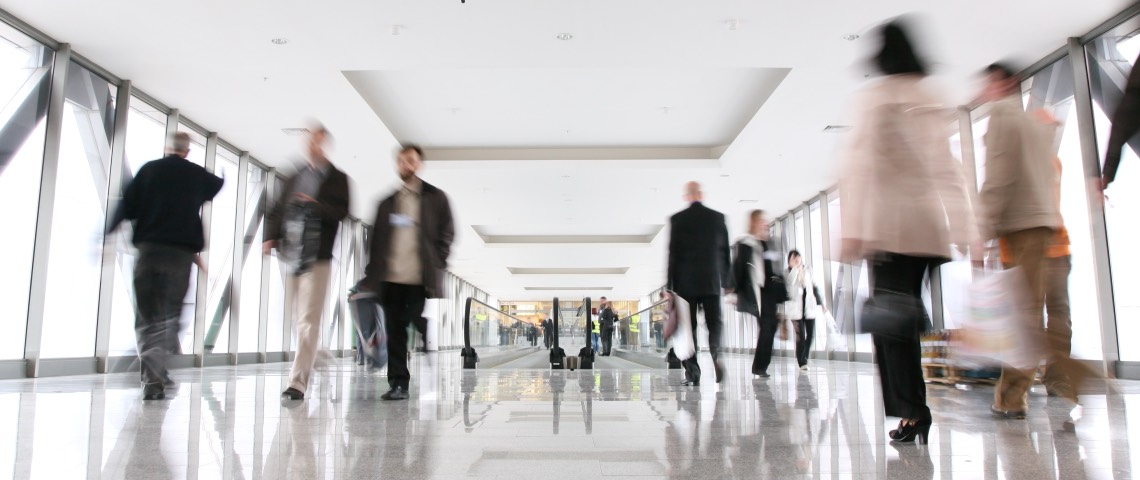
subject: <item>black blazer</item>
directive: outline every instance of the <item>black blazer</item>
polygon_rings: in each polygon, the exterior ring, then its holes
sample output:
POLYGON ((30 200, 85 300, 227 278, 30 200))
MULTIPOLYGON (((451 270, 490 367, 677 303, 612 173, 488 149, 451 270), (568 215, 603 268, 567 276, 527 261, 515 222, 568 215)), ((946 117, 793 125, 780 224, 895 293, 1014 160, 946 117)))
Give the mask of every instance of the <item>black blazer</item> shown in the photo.
MULTIPOLYGON (((316 198, 321 217, 321 238, 317 258, 321 260, 332 259, 332 252, 340 222, 348 215, 350 204, 350 193, 347 175, 329 163, 328 172, 320 186, 316 198)), ((278 193, 277 198, 266 220, 265 241, 280 241, 283 235, 281 227, 285 207, 293 196, 293 190, 298 174, 295 173, 286 179, 282 191, 278 193)))
MULTIPOLYGON (((739 240, 735 245, 735 256, 732 267, 735 284, 741 287, 736 289, 737 303, 737 310, 758 317, 763 313, 765 318, 775 318, 775 311, 780 302, 777 287, 772 279, 778 275, 772 262, 766 258, 762 261, 766 278, 765 287, 760 289, 760 299, 755 298, 756 292, 750 287, 758 281, 752 277, 754 270, 749 264, 753 261, 754 250, 751 245, 739 240)), ((769 243, 764 241, 758 242, 765 252, 770 249, 769 243)))
POLYGON ((723 289, 733 288, 734 282, 730 269, 731 262, 727 230, 724 215, 704 206, 699 202, 694 202, 690 207, 670 217, 670 234, 668 262, 667 284, 671 290, 683 296, 720 295, 723 289))
MULTIPOLYGON (((441 298, 445 296, 443 281, 451 246, 455 233, 451 208, 446 194, 438 188, 423 181, 421 193, 421 209, 419 222, 420 258, 423 284, 427 298, 441 298)), ((381 201, 378 206, 372 232, 369 259, 363 282, 364 288, 370 291, 380 292, 380 285, 388 273, 387 257, 391 247, 391 230, 390 215, 395 212, 397 191, 381 201)))

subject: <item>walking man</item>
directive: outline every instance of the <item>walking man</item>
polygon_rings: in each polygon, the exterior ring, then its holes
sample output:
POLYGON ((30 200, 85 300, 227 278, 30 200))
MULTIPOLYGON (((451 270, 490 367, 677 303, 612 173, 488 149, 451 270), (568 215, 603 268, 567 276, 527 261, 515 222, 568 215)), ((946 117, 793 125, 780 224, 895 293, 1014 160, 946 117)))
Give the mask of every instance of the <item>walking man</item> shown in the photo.
POLYGON ((177 342, 178 323, 189 284, 191 265, 196 263, 201 267, 200 253, 205 244, 202 221, 199 214, 202 205, 216 196, 223 184, 223 180, 186 159, 190 149, 190 136, 181 132, 172 135, 165 158, 146 163, 126 188, 109 230, 113 231, 124 219, 133 222, 133 241, 139 255, 134 272, 134 284, 137 313, 136 331, 144 385, 143 400, 161 400, 165 398, 165 384, 168 378, 166 360, 172 344, 177 342))
POLYGON ((309 134, 305 163, 286 182, 266 220, 265 239, 263 250, 267 256, 275 247, 289 262, 292 274, 286 283, 293 303, 288 307, 294 312, 297 340, 297 351, 290 373, 289 386, 281 395, 288 400, 303 400, 316 361, 321 329, 321 323, 330 277, 330 265, 333 247, 341 222, 349 213, 350 197, 348 177, 331 163, 324 151, 332 137, 324 126, 315 126, 309 134))
POLYGON ((610 356, 612 352, 612 348, 615 326, 615 324, 618 320, 617 316, 606 297, 601 297, 600 302, 600 309, 598 314, 598 318, 602 352, 601 355, 606 356, 610 356))
POLYGON ((404 400, 409 398, 410 373, 408 367, 408 325, 421 319, 426 298, 443 298, 443 279, 455 231, 449 200, 443 191, 423 181, 417 175, 423 163, 422 149, 414 145, 400 146, 397 158, 397 171, 403 184, 400 189, 380 202, 373 225, 369 259, 362 288, 378 293, 385 314, 389 346, 388 379, 390 390, 380 397, 385 400, 404 400))
MULTIPOLYGON (((713 360, 718 384, 723 378, 723 367, 719 360, 719 349, 721 338, 721 294, 731 292, 733 284, 728 236, 724 215, 702 205, 703 194, 699 183, 692 181, 686 184, 684 198, 691 204, 688 208, 673 215, 670 220, 670 237, 668 259, 667 285, 690 304, 690 318, 694 336, 696 337, 698 308, 703 309, 709 340, 709 350, 713 360)), ((686 378, 682 385, 699 387, 701 372, 696 355, 682 362, 686 378)))

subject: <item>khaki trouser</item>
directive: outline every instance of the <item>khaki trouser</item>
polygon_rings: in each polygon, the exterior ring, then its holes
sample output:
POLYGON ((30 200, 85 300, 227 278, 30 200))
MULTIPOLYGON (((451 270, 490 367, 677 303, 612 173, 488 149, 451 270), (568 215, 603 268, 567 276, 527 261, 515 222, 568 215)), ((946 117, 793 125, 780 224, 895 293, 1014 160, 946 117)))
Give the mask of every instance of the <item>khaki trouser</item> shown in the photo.
POLYGON ((321 321, 329 284, 330 264, 328 260, 315 262, 310 270, 300 275, 291 276, 288 280, 288 287, 292 293, 297 349, 295 358, 291 369, 289 386, 301 392, 305 392, 316 361, 321 331, 321 321))
MULTIPOLYGON (((1044 319, 1043 315, 1045 294, 1045 253, 1054 233, 1052 229, 1041 227, 1010 233, 1003 238, 1010 247, 1012 258, 1006 268, 1020 268, 1025 276, 1026 294, 1021 311, 1020 320, 1026 322, 1027 341, 1032 345, 1046 347, 1043 328, 1044 319)), ((1002 411, 1025 411, 1027 407, 1027 393, 1034 380, 1036 368, 1020 369, 1005 367, 995 389, 995 406, 1002 411)))

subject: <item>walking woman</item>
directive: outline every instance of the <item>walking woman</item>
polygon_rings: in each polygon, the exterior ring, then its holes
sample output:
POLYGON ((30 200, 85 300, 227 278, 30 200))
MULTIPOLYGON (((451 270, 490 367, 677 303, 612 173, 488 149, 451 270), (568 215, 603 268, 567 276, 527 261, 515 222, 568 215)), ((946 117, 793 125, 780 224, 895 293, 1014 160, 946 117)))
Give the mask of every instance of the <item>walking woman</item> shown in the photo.
POLYGON ((925 441, 933 420, 926 401, 919 335, 930 326, 921 298, 923 280, 930 271, 950 258, 952 243, 963 251, 977 236, 960 163, 953 159, 945 127, 953 122, 955 111, 944 104, 924 82, 927 75, 926 65, 916 53, 902 24, 895 20, 878 30, 881 46, 873 65, 883 75, 861 93, 855 104, 860 107, 852 132, 840 188, 842 211, 842 254, 844 261, 858 265, 865 260, 868 266, 872 301, 892 304, 893 311, 909 316, 913 323, 902 325, 892 335, 874 334, 873 341, 886 416, 902 418, 897 429, 890 431, 891 440, 902 442, 925 441))
POLYGON ((780 256, 772 251, 769 240, 769 222, 763 210, 754 210, 749 213, 749 233, 735 243, 732 270, 736 286, 737 310, 756 317, 759 325, 758 343, 755 352, 751 372, 758 378, 769 378, 768 367, 771 361, 774 340, 778 327, 777 306, 788 299, 786 286, 779 274, 779 270, 774 267, 773 260, 779 261, 780 256))
POLYGON ((785 302, 785 315, 796 323, 796 356, 799 367, 804 371, 808 370, 807 366, 815 331, 816 319, 821 310, 826 311, 820 291, 813 281, 810 275, 810 269, 803 262, 801 254, 796 250, 792 250, 788 253, 786 280, 789 292, 790 301, 785 302))

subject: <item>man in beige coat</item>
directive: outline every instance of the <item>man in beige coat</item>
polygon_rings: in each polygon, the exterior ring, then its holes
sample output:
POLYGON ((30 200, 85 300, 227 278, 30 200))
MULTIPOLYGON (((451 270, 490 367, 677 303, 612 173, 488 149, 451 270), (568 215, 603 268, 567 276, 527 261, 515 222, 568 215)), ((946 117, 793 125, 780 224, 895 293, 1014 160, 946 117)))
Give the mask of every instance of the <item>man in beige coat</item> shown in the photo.
MULTIPOLYGON (((986 238, 999 238, 1008 246, 1011 257, 1006 268, 1020 268, 1026 277, 1027 294, 1021 315, 1033 345, 1043 345, 1044 273, 1045 255, 1060 221, 1056 189, 1056 171, 1053 167, 1051 148, 1053 135, 1049 128, 1024 111, 1020 91, 1020 79, 1006 65, 994 64, 986 68, 986 86, 981 99, 990 103, 991 111, 987 132, 984 138, 986 149, 984 184, 981 189, 980 227, 986 238)), ((1027 393, 1033 382, 1035 369, 1019 369, 1006 366, 995 389, 995 402, 991 409, 995 415, 1008 418, 1024 418, 1027 410, 1027 393)))

